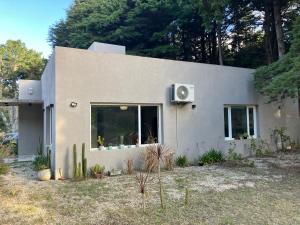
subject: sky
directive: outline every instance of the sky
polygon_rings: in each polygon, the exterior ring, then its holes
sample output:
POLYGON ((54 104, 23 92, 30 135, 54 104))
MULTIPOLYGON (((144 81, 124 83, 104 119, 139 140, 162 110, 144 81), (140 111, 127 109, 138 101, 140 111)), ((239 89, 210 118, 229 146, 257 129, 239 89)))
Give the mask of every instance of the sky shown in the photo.
POLYGON ((49 27, 61 19, 65 18, 66 14, 66 9, 72 4, 73 0, 0 0, 0 44, 4 44, 9 39, 15 40, 19 39, 25 43, 28 48, 41 52, 46 59, 52 53, 52 49, 48 42, 47 42, 49 27))

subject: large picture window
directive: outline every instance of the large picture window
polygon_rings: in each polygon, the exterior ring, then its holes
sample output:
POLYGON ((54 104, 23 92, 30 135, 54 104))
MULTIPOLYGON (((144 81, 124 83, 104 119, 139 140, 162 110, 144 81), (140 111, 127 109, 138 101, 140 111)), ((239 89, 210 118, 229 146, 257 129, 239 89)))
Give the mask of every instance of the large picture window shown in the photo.
POLYGON ((98 137, 104 138, 104 147, 112 146, 112 147, 121 145, 128 146, 139 144, 158 143, 160 138, 159 114, 160 110, 160 106, 136 105, 91 105, 91 148, 99 148, 98 137))
POLYGON ((254 137, 255 139, 257 135, 256 122, 256 107, 254 106, 225 106, 224 109, 224 127, 225 139, 229 140, 238 139, 245 139, 249 137, 254 137))

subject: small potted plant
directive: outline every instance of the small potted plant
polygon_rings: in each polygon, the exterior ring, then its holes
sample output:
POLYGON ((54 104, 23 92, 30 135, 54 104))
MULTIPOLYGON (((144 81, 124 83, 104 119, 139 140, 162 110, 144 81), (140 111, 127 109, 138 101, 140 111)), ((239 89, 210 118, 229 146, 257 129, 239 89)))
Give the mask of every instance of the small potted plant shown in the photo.
POLYGON ((112 150, 112 143, 109 143, 108 146, 108 150, 112 150))
POLYGON ((97 179, 102 179, 104 175, 104 173, 105 167, 98 164, 96 164, 92 167, 91 167, 90 171, 92 176, 97 179))
POLYGON ((98 137, 97 141, 99 146, 99 150, 104 150, 105 149, 104 145, 104 141, 105 141, 104 137, 98 136, 98 137))
POLYGON ((37 176, 38 180, 42 181, 46 181, 50 180, 51 176, 50 163, 50 154, 47 154, 47 156, 41 155, 36 156, 33 162, 33 166, 34 170, 38 171, 37 174, 37 176))

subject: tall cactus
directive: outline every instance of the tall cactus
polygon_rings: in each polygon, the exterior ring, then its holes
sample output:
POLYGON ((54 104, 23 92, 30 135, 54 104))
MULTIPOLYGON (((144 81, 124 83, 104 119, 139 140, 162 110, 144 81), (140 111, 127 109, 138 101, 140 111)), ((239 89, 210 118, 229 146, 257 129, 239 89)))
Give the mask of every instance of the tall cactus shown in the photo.
POLYGON ((77 157, 76 144, 74 144, 73 147, 73 177, 76 178, 77 172, 78 168, 77 170, 77 157))
POLYGON ((85 143, 82 143, 82 174, 84 178, 87 178, 87 160, 85 156, 85 143))

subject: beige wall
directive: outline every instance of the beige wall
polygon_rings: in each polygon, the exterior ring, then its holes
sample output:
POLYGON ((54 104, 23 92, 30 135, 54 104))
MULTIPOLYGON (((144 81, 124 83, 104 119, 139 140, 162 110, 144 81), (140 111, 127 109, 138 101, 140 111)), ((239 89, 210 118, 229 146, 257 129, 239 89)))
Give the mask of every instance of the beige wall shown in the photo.
POLYGON ((37 149, 39 145, 39 138, 42 142, 43 140, 43 112, 42 105, 40 104, 33 104, 31 105, 25 104, 19 106, 19 127, 18 154, 21 156, 26 156, 26 155, 30 156, 36 154, 37 154, 37 149))
POLYGON ((42 100, 42 94, 41 85, 41 81, 37 80, 20 80, 18 81, 19 85, 19 97, 17 97, 21 100, 42 100))
MULTIPOLYGON (((55 47, 55 67, 50 61, 51 72, 46 72, 52 75, 50 84, 53 92, 50 99, 54 100, 54 130, 55 166, 57 178, 59 169, 63 169, 63 174, 68 177, 72 176, 72 145, 77 144, 78 156, 80 160, 80 145, 86 142, 88 163, 89 167, 96 163, 102 164, 109 168, 120 168, 125 166, 125 161, 130 157, 139 155, 140 149, 134 149, 103 151, 90 151, 90 109, 91 103, 151 104, 160 104, 162 108, 162 142, 175 150, 177 155, 184 154, 191 159, 196 159, 203 153, 213 147, 226 151, 229 143, 224 140, 224 119, 223 110, 224 104, 258 105, 258 133, 263 137, 269 136, 269 129, 278 122, 273 114, 273 108, 269 109, 256 94, 253 85, 253 70, 247 69, 205 64, 192 63, 141 57, 102 53, 76 49, 55 47), (186 83, 195 85, 195 109, 189 104, 182 106, 177 106, 170 104, 170 86, 174 83, 186 83), (78 106, 74 108, 69 107, 71 102, 77 102, 78 106)), ((298 118, 294 117, 282 124, 291 125, 293 135, 299 137, 298 118)), ((244 143, 238 141, 239 150, 244 151, 244 143)), ((291 108, 293 116, 295 106, 291 108)), ((45 81, 42 88, 47 88, 45 81)))

